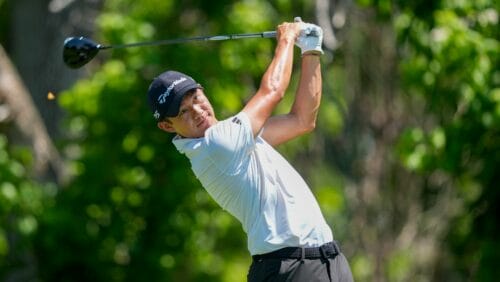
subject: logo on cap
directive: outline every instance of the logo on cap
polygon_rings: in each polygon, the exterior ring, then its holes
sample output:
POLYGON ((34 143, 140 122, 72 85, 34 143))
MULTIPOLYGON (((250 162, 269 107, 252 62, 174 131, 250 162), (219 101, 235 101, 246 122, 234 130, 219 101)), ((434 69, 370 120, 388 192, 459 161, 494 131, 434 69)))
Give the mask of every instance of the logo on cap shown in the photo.
POLYGON ((176 85, 181 83, 188 79, 184 78, 186 77, 182 77, 172 82, 172 84, 166 89, 164 93, 161 94, 158 98, 159 105, 160 104, 162 104, 166 102, 166 100, 170 94, 170 93, 174 88, 176 85))
POLYGON ((154 116, 157 120, 158 119, 160 118, 160 114, 157 109, 154 114, 154 116))

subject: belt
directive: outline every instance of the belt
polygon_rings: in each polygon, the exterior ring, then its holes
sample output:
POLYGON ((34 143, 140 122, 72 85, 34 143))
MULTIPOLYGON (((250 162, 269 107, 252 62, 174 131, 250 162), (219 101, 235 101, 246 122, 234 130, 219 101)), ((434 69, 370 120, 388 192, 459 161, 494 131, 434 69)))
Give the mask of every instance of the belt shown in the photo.
POLYGON ((252 256, 253 260, 268 259, 309 259, 330 258, 334 258, 340 253, 340 249, 337 243, 334 241, 325 244, 319 247, 309 247, 305 248, 301 247, 287 247, 268 253, 257 255, 252 256))

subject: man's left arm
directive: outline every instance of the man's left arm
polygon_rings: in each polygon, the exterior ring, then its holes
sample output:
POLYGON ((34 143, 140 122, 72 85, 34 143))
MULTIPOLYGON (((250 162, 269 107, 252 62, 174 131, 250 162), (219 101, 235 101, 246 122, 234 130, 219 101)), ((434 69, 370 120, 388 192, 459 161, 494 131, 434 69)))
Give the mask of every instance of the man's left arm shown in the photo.
POLYGON ((297 43, 302 51, 301 72, 298 87, 295 95, 295 99, 290 112, 287 114, 270 117, 265 124, 262 136, 267 142, 273 146, 279 145, 299 136, 312 131, 315 127, 318 110, 320 105, 322 90, 322 80, 320 60, 320 56, 323 52, 321 48, 322 35, 320 27, 315 26, 317 34, 316 38, 303 36, 298 38, 298 41, 303 40, 297 43))

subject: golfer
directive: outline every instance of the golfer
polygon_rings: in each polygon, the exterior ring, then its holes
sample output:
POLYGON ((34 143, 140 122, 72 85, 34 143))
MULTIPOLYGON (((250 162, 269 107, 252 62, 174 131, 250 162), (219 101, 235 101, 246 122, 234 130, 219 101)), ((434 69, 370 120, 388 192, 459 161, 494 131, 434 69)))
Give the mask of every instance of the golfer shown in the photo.
POLYGON ((248 281, 353 281, 350 268, 321 212, 318 204, 309 187, 298 173, 273 147, 309 132, 314 129, 321 98, 322 84, 320 61, 322 38, 321 28, 308 22, 282 23, 277 28, 277 44, 274 56, 262 78, 259 89, 239 113, 227 119, 218 121, 204 89, 189 76, 175 71, 164 72, 152 81, 148 91, 148 101, 160 129, 175 134, 173 142, 178 150, 189 158, 194 173, 206 190, 220 206, 239 220, 248 236, 248 247, 253 259, 248 275, 248 281), (301 72, 294 102, 289 113, 284 115, 272 116, 272 112, 285 94, 290 82, 295 45, 301 48, 301 72))

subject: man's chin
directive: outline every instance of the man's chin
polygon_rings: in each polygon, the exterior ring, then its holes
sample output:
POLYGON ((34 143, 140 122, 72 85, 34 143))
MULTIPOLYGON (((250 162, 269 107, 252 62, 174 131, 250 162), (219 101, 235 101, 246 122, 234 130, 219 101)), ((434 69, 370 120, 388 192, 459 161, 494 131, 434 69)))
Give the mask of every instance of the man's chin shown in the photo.
POLYGON ((194 133, 192 138, 200 138, 205 136, 205 132, 212 126, 216 124, 216 120, 208 118, 196 126, 196 133, 194 133))
POLYGON ((206 131, 213 125, 207 122, 205 123, 201 126, 200 126, 199 130, 202 132, 202 136, 204 136, 206 131))

